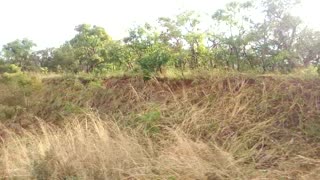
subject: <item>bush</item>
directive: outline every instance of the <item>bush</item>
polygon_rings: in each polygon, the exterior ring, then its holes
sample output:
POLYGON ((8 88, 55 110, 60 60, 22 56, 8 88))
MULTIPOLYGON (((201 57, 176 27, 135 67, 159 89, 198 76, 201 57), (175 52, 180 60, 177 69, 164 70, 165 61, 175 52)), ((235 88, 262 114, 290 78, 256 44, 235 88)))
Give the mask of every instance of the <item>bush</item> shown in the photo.
POLYGON ((35 77, 22 73, 18 67, 14 65, 10 65, 6 72, 0 75, 0 90, 1 88, 0 97, 0 119, 10 119, 17 114, 17 110, 22 108, 22 109, 26 108, 30 106, 30 97, 33 93, 41 88, 41 82, 35 77), (15 73, 8 73, 13 72, 15 73))
POLYGON ((31 76, 31 77, 23 73, 11 73, 13 74, 8 73, 4 73, 2 77, 2 82, 6 83, 6 84, 14 86, 17 86, 23 90, 26 90, 29 94, 33 90, 40 88, 40 81, 35 77, 31 76))
POLYGON ((29 97, 34 91, 40 87, 40 82, 36 78, 27 76, 27 75, 22 73, 18 67, 14 65, 10 65, 6 71, 8 72, 3 73, 0 77, 0 87, 1 91, 0 96, 0 120, 4 120, 11 119, 29 105, 29 97))
POLYGON ((19 73, 21 72, 21 68, 13 64, 0 64, 0 74, 7 73, 19 73))

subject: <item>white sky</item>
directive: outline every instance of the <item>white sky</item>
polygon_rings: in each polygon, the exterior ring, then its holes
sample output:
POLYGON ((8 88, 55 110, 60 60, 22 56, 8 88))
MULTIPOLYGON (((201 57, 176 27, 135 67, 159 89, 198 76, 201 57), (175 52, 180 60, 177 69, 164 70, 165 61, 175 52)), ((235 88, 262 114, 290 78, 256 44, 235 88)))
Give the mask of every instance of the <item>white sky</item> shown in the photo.
MULTIPOLYGON (((34 41, 38 45, 37 49, 49 47, 57 47, 66 41, 71 39, 75 34, 74 27, 79 24, 84 23, 101 26, 105 28, 108 33, 115 39, 119 39, 125 36, 129 28, 136 24, 141 24, 145 22, 154 22, 159 16, 171 16, 185 10, 194 10, 205 13, 213 14, 215 10, 222 7, 232 0, 0 0, 0 48, 5 44, 16 39, 28 38, 34 41)), ((313 27, 320 29, 320 13, 319 9, 320 5, 320 1, 316 0, 301 0, 303 5, 294 12, 301 16, 306 23, 313 27)))

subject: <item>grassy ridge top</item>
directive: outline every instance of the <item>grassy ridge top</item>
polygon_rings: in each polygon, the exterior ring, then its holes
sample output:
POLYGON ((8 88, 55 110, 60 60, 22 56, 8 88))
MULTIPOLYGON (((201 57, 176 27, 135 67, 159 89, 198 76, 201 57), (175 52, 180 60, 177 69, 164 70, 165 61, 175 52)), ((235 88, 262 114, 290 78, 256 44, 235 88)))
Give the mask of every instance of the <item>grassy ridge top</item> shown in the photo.
POLYGON ((294 76, 260 75, 233 73, 226 73, 184 78, 156 78, 146 81, 136 76, 122 76, 102 78, 83 76, 64 76, 45 78, 40 81, 29 77, 28 83, 5 83, 1 82, 2 90, 8 90, 0 95, 4 124, 1 129, 2 143, 0 168, 5 177, 15 177, 22 175, 31 178, 101 178, 122 179, 126 178, 141 179, 254 179, 277 179, 281 178, 294 179, 317 179, 320 168, 320 120, 320 78, 299 78, 294 76))

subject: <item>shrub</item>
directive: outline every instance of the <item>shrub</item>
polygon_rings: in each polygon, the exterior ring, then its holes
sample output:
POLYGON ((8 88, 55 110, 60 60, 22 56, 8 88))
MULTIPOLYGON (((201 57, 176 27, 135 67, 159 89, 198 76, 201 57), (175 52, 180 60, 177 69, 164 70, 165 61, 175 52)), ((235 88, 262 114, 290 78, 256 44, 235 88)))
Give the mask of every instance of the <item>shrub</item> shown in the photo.
POLYGON ((21 68, 13 64, 0 64, 0 74, 7 73, 19 73, 21 72, 21 68))
POLYGON ((4 73, 1 80, 2 80, 2 82, 12 87, 17 88, 18 88, 23 91, 25 95, 30 95, 32 92, 33 91, 40 88, 41 87, 41 83, 36 77, 32 76, 28 76, 27 74, 21 73, 4 73))

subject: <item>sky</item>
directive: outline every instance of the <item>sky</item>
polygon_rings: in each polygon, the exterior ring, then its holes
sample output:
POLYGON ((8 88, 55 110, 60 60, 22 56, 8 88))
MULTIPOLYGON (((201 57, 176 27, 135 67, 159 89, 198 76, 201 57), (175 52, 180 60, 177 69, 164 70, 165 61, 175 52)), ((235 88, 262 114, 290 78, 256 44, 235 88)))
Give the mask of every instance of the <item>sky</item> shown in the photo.
MULTIPOLYGON (((108 33, 115 39, 120 39, 124 37, 129 29, 135 25, 147 22, 154 22, 158 17, 165 16, 172 16, 186 10, 194 10, 201 13, 213 14, 218 8, 223 8, 225 4, 232 0, 2 0, 0 3, 0 46, 17 39, 28 38, 37 44, 37 49, 41 49, 49 47, 58 47, 66 41, 71 39, 76 33, 74 30, 75 26, 84 23, 101 26, 105 28, 108 33)), ((294 14, 298 15, 310 26, 320 30, 320 12, 318 8, 320 7, 320 1, 316 0, 301 0, 302 4, 294 10, 294 14)))

